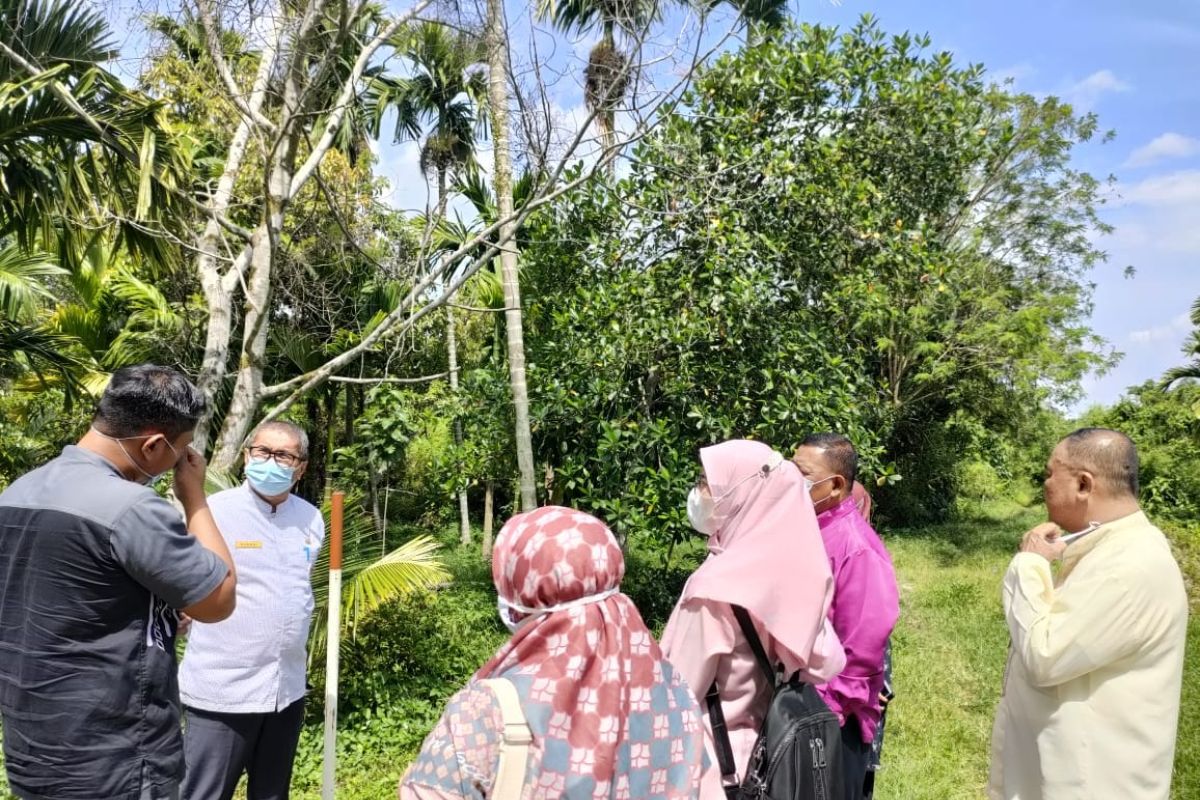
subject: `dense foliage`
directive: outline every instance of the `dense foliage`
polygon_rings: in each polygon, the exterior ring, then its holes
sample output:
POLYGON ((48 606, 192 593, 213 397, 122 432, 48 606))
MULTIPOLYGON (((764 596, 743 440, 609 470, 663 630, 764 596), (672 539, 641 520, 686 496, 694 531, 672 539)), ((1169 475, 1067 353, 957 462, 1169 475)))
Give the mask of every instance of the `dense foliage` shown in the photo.
POLYGON ((1140 478, 1142 503, 1150 513, 1180 520, 1195 520, 1200 514, 1200 385, 1191 381, 1168 391, 1158 382, 1148 382, 1129 390, 1126 396, 1110 407, 1093 409, 1084 416, 1080 423, 1118 429, 1132 437, 1138 447, 1141 464, 1140 478))
MULTIPOLYGON (((576 193, 535 221, 524 259, 530 302, 530 344, 538 451, 554 473, 551 490, 605 515, 623 530, 666 535, 683 531, 681 499, 696 474, 695 448, 729 436, 761 437, 787 452, 806 433, 827 428, 850 434, 863 452, 864 474, 885 487, 886 514, 904 521, 943 516, 952 509, 964 456, 987 452, 997 440, 1030 440, 1030 409, 1073 395, 1081 375, 1104 362, 1086 322, 1090 293, 1086 272, 1101 255, 1088 237, 1098 229, 1099 183, 1069 166, 1071 148, 1095 135, 1096 123, 1053 98, 1036 99, 987 84, 982 67, 960 67, 921 38, 886 35, 869 19, 847 33, 813 27, 791 28, 724 56, 702 74, 679 110, 636 150, 628 178, 576 193)), ((1000 470, 1025 472, 1014 455, 1000 470)))

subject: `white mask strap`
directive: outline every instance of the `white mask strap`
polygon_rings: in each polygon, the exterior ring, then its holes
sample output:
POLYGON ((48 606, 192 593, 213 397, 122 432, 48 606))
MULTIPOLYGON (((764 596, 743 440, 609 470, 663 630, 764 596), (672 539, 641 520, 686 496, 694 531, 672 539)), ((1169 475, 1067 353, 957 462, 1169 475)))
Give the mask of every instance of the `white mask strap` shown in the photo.
POLYGON ((601 593, 565 602, 554 606, 533 608, 524 606, 514 602, 505 600, 505 604, 511 609, 528 615, 542 615, 602 601, 618 593, 620 587, 615 587, 601 593))

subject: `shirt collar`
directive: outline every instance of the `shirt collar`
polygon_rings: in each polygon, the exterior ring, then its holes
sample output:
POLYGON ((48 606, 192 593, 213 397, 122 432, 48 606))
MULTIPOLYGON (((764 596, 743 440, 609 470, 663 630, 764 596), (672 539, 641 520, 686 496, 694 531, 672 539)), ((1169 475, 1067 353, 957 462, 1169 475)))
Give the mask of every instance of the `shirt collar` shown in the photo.
POLYGON ((62 450, 61 457, 70 460, 87 462, 93 465, 109 471, 116 476, 125 479, 120 469, 112 462, 99 453, 77 445, 68 445, 62 450))
POLYGON ((243 489, 249 497, 255 508, 267 515, 276 514, 287 509, 292 502, 294 495, 289 492, 288 496, 278 506, 273 508, 270 504, 251 488, 248 481, 244 481, 242 485, 243 489))
POLYGON ((837 505, 820 513, 817 517, 819 526, 823 528, 837 520, 842 518, 851 513, 858 513, 857 504, 853 496, 849 496, 837 505))
POLYGON ((1068 545, 1063 553, 1064 572, 1070 570, 1086 555, 1094 549, 1103 541, 1123 531, 1151 525, 1142 510, 1130 514, 1116 519, 1103 524, 1091 533, 1068 545))

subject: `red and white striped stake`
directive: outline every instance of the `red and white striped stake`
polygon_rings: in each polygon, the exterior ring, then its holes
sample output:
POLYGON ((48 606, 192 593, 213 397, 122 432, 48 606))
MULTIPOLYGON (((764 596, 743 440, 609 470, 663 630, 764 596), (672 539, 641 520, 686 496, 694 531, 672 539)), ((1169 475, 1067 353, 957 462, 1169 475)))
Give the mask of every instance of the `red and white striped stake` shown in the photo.
POLYGON ((335 786, 337 701, 340 635, 341 600, 342 594, 343 516, 344 492, 336 491, 332 494, 331 509, 328 596, 327 635, 326 641, 327 657, 325 692, 324 748, 323 769, 322 800, 335 800, 335 786))

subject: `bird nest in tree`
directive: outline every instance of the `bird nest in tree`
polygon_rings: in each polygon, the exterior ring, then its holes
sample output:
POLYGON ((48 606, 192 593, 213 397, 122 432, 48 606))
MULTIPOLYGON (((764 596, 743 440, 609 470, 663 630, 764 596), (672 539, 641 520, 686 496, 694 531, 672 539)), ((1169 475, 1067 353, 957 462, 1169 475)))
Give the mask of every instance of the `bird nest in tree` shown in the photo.
POLYGON ((603 40, 591 50, 588 66, 585 70, 585 97, 589 107, 605 112, 602 116, 606 124, 611 124, 612 110, 628 89, 631 79, 627 56, 618 50, 612 42, 603 40))

